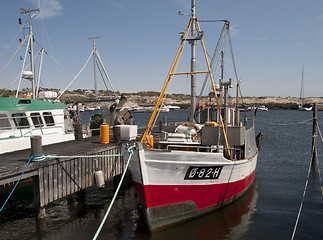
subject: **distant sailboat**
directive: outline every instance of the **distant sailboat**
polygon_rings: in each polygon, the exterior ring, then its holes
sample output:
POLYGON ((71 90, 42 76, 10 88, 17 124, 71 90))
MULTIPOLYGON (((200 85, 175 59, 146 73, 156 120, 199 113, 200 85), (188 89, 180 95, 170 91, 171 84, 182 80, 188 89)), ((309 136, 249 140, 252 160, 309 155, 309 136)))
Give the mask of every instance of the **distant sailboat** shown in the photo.
POLYGON ((301 83, 300 98, 300 103, 298 107, 298 110, 303 111, 311 111, 312 109, 312 105, 304 102, 304 65, 302 68, 302 79, 301 83))

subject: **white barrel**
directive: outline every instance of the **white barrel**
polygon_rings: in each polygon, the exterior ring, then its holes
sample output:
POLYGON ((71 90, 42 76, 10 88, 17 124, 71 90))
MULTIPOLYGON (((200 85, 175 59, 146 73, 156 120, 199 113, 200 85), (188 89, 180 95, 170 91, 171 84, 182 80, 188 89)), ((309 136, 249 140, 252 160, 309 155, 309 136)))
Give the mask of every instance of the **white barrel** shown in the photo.
POLYGON ((104 188, 105 184, 103 171, 102 170, 98 170, 96 171, 95 172, 95 178, 96 186, 100 188, 104 188))

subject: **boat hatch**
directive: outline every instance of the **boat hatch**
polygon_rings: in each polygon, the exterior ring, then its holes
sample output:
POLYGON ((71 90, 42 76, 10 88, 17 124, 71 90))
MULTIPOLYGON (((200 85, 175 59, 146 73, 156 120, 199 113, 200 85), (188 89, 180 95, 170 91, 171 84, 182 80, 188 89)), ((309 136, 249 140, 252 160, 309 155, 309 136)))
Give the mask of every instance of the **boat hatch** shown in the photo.
POLYGON ((31 100, 29 99, 22 99, 18 101, 18 104, 31 104, 31 100))

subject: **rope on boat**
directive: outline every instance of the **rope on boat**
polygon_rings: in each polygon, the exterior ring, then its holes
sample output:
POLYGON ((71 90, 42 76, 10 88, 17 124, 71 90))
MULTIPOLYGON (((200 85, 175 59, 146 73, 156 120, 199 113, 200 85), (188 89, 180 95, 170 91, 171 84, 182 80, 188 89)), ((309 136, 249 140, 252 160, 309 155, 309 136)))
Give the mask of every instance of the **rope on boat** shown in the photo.
MULTIPOLYGON (((310 173, 312 164, 312 160, 315 149, 315 144, 313 144, 312 149, 311 159, 309 163, 308 173, 307 174, 307 178, 305 183, 305 187, 303 193, 302 199, 298 213, 294 228, 293 233, 291 239, 293 240, 295 235, 298 224, 302 209, 306 193, 309 180, 310 173)), ((316 140, 317 135, 315 135, 314 133, 313 138, 315 142, 316 140)))
POLYGON ((132 146, 128 148, 129 155, 127 163, 123 173, 116 191, 114 195, 107 211, 96 233, 94 237, 93 236, 93 240, 96 240, 99 235, 108 216, 112 207, 117 196, 121 186, 129 165, 131 159, 134 153, 135 147, 135 145, 132 146))
POLYGON ((0 214, 6 204, 10 198, 12 194, 16 188, 20 181, 24 173, 27 168, 27 167, 33 158, 35 156, 29 156, 29 159, 24 169, 19 178, 14 187, 10 193, 6 200, 2 206, 0 210, 0 214))

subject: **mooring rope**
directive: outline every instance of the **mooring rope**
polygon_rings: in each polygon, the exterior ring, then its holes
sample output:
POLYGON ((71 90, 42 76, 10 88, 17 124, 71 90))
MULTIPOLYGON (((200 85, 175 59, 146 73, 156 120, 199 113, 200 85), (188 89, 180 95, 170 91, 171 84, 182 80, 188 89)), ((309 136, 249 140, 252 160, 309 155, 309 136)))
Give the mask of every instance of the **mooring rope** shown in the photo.
POLYGON ((38 162, 42 161, 46 159, 59 158, 86 158, 84 157, 89 158, 106 157, 115 157, 124 156, 121 154, 117 154, 99 155, 70 155, 66 156, 52 155, 45 155, 41 154, 43 155, 36 156, 31 160, 34 162, 38 162))
MULTIPOLYGON (((321 191, 323 197, 323 189, 322 178, 321 176, 319 163, 317 153, 316 155, 316 161, 318 173, 319 174, 319 178, 321 186, 321 191)), ((318 129, 321 139, 321 140, 323 144, 323 139, 321 131, 319 127, 319 124, 317 124, 318 129)))
MULTIPOLYGON (((309 180, 310 173, 312 164, 312 160, 315 148, 315 144, 313 144, 312 149, 311 159, 309 163, 308 173, 307 174, 307 178, 305 184, 305 188, 304 188, 302 200, 300 206, 297 217, 293 232, 291 239, 293 240, 295 235, 298 224, 302 209, 306 193, 309 180)), ((315 142, 316 140, 317 135, 315 135, 314 133, 313 138, 315 142)))
POLYGON ((31 155, 30 154, 29 159, 24 169, 14 187, 11 191, 9 195, 6 200, 2 206, 0 210, 0 213, 10 198, 12 194, 16 188, 20 181, 26 169, 30 162, 38 162, 46 159, 57 158, 80 158, 85 157, 89 158, 102 157, 112 157, 123 156, 123 154, 119 154, 101 155, 92 155, 74 156, 62 156, 50 155, 46 155, 40 154, 42 155, 31 155))
POLYGON ((20 181, 24 173, 27 168, 27 167, 31 161, 31 160, 35 157, 31 155, 30 154, 29 159, 24 169, 19 178, 14 187, 10 193, 6 200, 2 206, 0 210, 0 214, 6 204, 10 198, 12 194, 16 188, 20 181))
POLYGON ((301 122, 287 123, 286 123, 270 122, 258 120, 256 118, 256 122, 268 124, 275 125, 287 126, 294 125, 301 125, 314 120, 313 119, 312 117, 311 119, 305 120, 301 122))
POLYGON ((121 186, 124 178, 131 159, 134 153, 135 147, 135 145, 132 146, 128 148, 129 155, 126 166, 123 173, 116 191, 114 195, 107 211, 96 233, 94 237, 93 236, 93 240, 96 240, 99 235, 108 216, 112 207, 117 196, 121 186))
POLYGON ((66 156, 50 155, 44 155, 44 158, 48 159, 55 158, 81 158, 85 157, 89 158, 104 157, 114 157, 123 156, 123 154, 109 154, 107 155, 78 155, 80 156, 76 155, 66 156))

